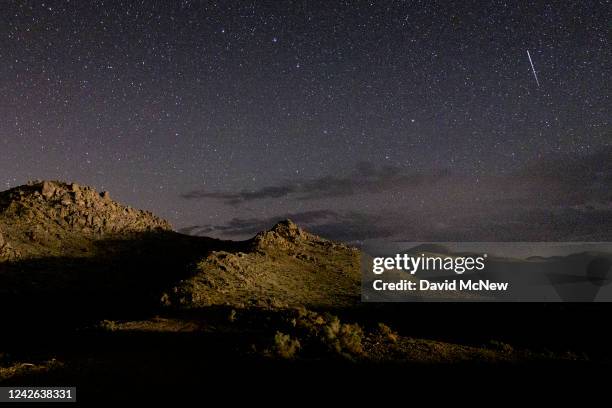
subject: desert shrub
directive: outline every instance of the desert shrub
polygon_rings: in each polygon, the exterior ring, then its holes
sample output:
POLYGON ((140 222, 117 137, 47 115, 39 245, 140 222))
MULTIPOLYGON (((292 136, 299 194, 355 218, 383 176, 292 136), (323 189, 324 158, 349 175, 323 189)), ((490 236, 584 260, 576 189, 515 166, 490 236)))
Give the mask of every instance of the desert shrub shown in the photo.
POLYGON ((364 335, 363 331, 359 325, 342 323, 338 317, 328 313, 322 314, 302 308, 297 308, 291 319, 286 320, 291 330, 295 332, 302 342, 303 348, 306 353, 310 352, 316 355, 322 352, 334 354, 343 358, 352 359, 364 353, 362 342, 364 335))
POLYGON ((336 339, 341 330, 342 326, 341 322, 340 321, 336 316, 333 316, 332 318, 328 320, 327 324, 324 327, 324 332, 325 336, 328 340, 332 340, 336 339))
POLYGON ((291 336, 287 334, 277 331, 274 337, 274 343, 273 350, 276 355, 286 359, 290 359, 294 358, 296 354, 299 350, 301 346, 299 340, 291 338, 291 336))
POLYGON ((394 343, 397 342, 397 341, 399 337, 397 333, 393 331, 390 327, 383 323, 378 323, 378 333, 384 338, 394 343))
POLYGON ((296 310, 296 316, 291 320, 295 320, 295 324, 292 323, 292 325, 308 332, 318 331, 319 327, 326 325, 326 319, 321 315, 315 312, 307 310, 306 308, 301 307, 296 310))
POLYGON ((324 327, 322 339, 330 349, 342 356, 350 358, 357 355, 361 355, 363 352, 362 340, 363 336, 363 331, 358 324, 343 324, 337 317, 333 316, 324 327))
POLYGON ((102 330, 107 331, 115 331, 119 328, 116 322, 111 320, 103 320, 98 323, 98 327, 102 330))

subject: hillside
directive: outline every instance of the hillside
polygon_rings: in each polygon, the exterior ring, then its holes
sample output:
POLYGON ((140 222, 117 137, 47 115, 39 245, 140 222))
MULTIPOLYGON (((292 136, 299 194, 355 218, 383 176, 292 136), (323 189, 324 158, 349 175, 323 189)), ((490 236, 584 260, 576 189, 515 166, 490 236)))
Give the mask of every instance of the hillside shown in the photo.
MULTIPOLYGON (((115 304, 120 301, 127 307, 142 301, 178 308, 189 308, 213 305, 259 306, 316 305, 336 306, 353 304, 358 300, 359 278, 359 251, 305 232, 288 219, 246 241, 236 242, 184 235, 174 232, 168 222, 146 211, 137 210, 113 201, 107 192, 99 193, 90 187, 56 181, 39 181, 0 193, 0 262, 0 282, 13 293, 46 294, 62 291, 62 301, 87 295, 86 302, 107 302, 111 297, 115 304)), ((95 309, 103 309, 108 305, 96 304, 95 309)))
POLYGON ((245 243, 243 250, 235 252, 225 250, 215 251, 198 262, 193 276, 181 282, 162 297, 165 304, 193 307, 199 307, 217 304, 234 305, 243 307, 250 305, 283 307, 300 305, 311 306, 342 306, 353 305, 358 302, 360 285, 359 254, 357 249, 327 240, 301 230, 297 225, 288 220, 276 224, 271 230, 260 233, 245 243))
POLYGON ((0 260, 10 260, 58 256, 82 256, 93 250, 92 243, 97 240, 119 237, 124 238, 130 234, 157 231, 171 231, 170 224, 148 212, 134 209, 120 204, 112 200, 108 192, 97 193, 93 188, 76 184, 53 181, 41 181, 0 192, 0 260))
POLYGON ((464 322, 457 305, 451 305, 454 312, 424 304, 360 304, 360 250, 308 233, 287 219, 245 241, 226 241, 175 233, 168 222, 145 211, 137 210, 113 201, 107 193, 99 193, 89 187, 55 181, 42 181, 0 192, 0 317, 11 330, 4 331, 0 359, 0 385, 39 384, 95 384, 102 389, 131 393, 121 386, 135 382, 146 388, 199 381, 204 366, 210 372, 260 372, 262 367, 277 369, 279 361, 298 368, 311 363, 316 370, 342 363, 350 368, 381 364, 391 367, 410 365, 553 363, 573 364, 584 360, 575 353, 541 352, 510 345, 493 338, 478 322, 464 322), (437 333, 437 339, 423 338, 423 332, 437 333))

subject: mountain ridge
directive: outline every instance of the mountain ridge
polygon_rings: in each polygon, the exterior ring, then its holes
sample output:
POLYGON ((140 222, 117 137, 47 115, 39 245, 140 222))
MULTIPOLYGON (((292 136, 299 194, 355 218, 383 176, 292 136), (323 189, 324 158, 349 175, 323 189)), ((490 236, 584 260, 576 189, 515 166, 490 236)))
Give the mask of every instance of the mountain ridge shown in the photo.
POLYGON ((35 270, 36 281, 43 281, 46 289, 70 287, 74 293, 86 288, 98 292, 124 290, 127 304, 131 295, 137 298, 137 292, 147 292, 165 306, 188 308, 221 304, 272 306, 301 305, 320 305, 333 306, 358 300, 359 282, 359 250, 306 232, 290 220, 285 220, 245 241, 228 241, 186 235, 174 231, 168 222, 147 211, 138 210, 113 201, 107 192, 99 193, 91 187, 57 181, 36 181, 0 193, 0 267, 5 260, 3 277, 8 287, 31 290, 31 286, 24 287, 22 269, 35 270), (70 269, 63 265, 76 265, 70 269))

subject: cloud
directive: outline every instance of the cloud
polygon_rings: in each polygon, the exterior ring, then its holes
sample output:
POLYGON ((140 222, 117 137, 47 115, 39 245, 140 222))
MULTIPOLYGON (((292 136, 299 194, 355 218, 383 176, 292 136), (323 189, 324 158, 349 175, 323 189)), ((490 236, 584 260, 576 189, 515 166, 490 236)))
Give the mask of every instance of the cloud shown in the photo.
POLYGON ((527 165, 522 171, 516 175, 533 176, 541 178, 556 179, 572 185, 584 183, 586 181, 595 183, 602 181, 612 182, 612 145, 589 153, 583 154, 568 154, 555 158, 533 162, 527 165))
POLYGON ((490 200, 505 200, 515 203, 537 200, 548 205, 559 204, 578 204, 587 200, 610 200, 612 196, 610 189, 612 182, 612 147, 607 147, 590 154, 582 155, 568 155, 530 163, 522 169, 509 175, 489 174, 480 175, 476 183, 473 175, 456 173, 452 174, 447 170, 411 172, 396 166, 386 166, 378 167, 371 163, 362 162, 347 176, 326 175, 315 179, 282 182, 276 185, 269 185, 254 190, 224 191, 194 190, 180 195, 186 199, 207 199, 216 200, 228 205, 235 206, 260 200, 286 198, 296 201, 311 201, 328 198, 338 198, 366 194, 381 194, 389 192, 409 192, 413 197, 433 192, 437 193, 459 194, 458 199, 465 199, 467 203, 473 198, 484 199, 487 194, 490 200), (461 191, 468 192, 474 197, 461 196, 461 191), (441 189, 434 191, 438 185, 441 189))
POLYGON ((406 229, 386 222, 386 217, 357 212, 339 212, 327 210, 316 210, 295 213, 286 213, 278 216, 259 218, 234 218, 225 224, 213 225, 192 226, 180 230, 180 232, 192 235, 211 235, 233 237, 247 237, 268 229, 281 220, 290 219, 309 231, 318 235, 328 238, 341 241, 355 241, 367 239, 388 237, 406 229))
POLYGON ((558 209, 538 208, 518 208, 504 207, 487 209, 483 207, 475 211, 456 212, 438 212, 434 210, 424 213, 414 213, 400 208, 395 211, 376 214, 356 211, 341 211, 321 210, 292 213, 286 213, 271 217, 232 218, 228 223, 213 224, 191 227, 181 230, 181 232, 196 235, 214 236, 220 238, 245 239, 270 228, 279 221, 289 218, 308 231, 330 239, 347 242, 354 242, 380 239, 416 242, 479 241, 610 241, 612 228, 612 208, 584 209, 562 208, 558 209))
POLYGON ((275 185, 266 186, 253 190, 243 190, 235 192, 195 190, 182 194, 184 199, 208 199, 219 200, 229 205, 237 205, 248 202, 258 200, 290 197, 296 200, 311 200, 351 196, 363 193, 380 193, 385 191, 415 187, 425 184, 434 183, 449 176, 449 172, 445 170, 434 172, 406 172, 401 167, 389 166, 377 167, 370 163, 364 162, 358 164, 352 173, 347 176, 328 175, 315 179, 300 181, 288 181, 275 185))
POLYGON ((553 159, 543 160, 528 164, 525 168, 512 175, 508 181, 514 189, 524 185, 530 193, 525 195, 530 199, 545 203, 551 207, 594 206, 594 207, 609 206, 612 201, 612 145, 587 154, 573 155, 564 155, 553 159))
POLYGON ((215 234, 229 236, 238 236, 253 235, 261 231, 268 229, 278 222, 286 219, 290 219, 301 225, 309 225, 329 219, 335 219, 339 216, 336 212, 328 210, 315 210, 295 213, 287 213, 271 217, 258 218, 254 217, 248 218, 234 218, 225 224, 217 225, 210 224, 197 226, 192 226, 181 229, 180 232, 193 235, 200 235, 215 234))
POLYGON ((325 220, 326 222, 314 225, 309 229, 314 233, 327 238, 340 241, 351 242, 375 239, 389 238, 400 233, 408 233, 414 229, 409 220, 405 217, 398 223, 396 218, 385 215, 377 215, 361 212, 352 211, 339 214, 337 218, 325 220))
MULTIPOLYGON (((306 182, 272 186, 248 193, 224 193, 216 197, 229 205, 251 200, 275 197, 290 197, 291 199, 277 205, 278 215, 265 214, 260 217, 236 218, 214 225, 204 225, 182 230, 187 233, 233 238, 243 238, 269 228, 281 219, 290 218, 309 231, 331 239, 349 242, 376 239, 402 240, 419 242, 440 241, 543 241, 612 240, 612 148, 606 148, 589 154, 560 156, 550 160, 541 160, 511 174, 464 175, 457 173, 408 174, 400 169, 392 167, 380 168, 362 163, 347 177, 328 176, 306 182), (299 203, 294 201, 354 195, 362 193, 375 193, 358 199, 340 201, 299 203), (308 205, 308 211, 295 211, 295 209, 308 205), (395 191, 407 193, 396 197, 395 191)), ((270 207, 261 211, 272 211, 270 207)))

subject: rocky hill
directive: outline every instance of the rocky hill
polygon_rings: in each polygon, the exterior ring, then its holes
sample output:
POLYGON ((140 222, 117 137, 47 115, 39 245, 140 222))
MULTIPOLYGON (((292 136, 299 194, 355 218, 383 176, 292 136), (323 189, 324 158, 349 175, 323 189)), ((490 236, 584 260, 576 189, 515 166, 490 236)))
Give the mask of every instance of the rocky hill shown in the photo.
POLYGON ((92 242, 103 238, 122 237, 134 233, 171 230, 170 224, 148 212, 134 209, 120 204, 112 200, 107 192, 97 193, 94 188, 56 181, 40 181, 17 187, 0 193, 0 260, 11 260, 37 257, 60 256, 80 256, 92 250, 92 242))
POLYGON ((160 304, 178 309, 214 305, 256 306, 317 305, 331 306, 357 302, 359 287, 359 251, 327 240, 304 231, 291 221, 284 221, 246 241, 236 242, 189 236, 172 231, 170 224, 148 212, 122 205, 112 200, 107 192, 99 193, 90 187, 56 181, 41 181, 18 187, 0 193, 0 290, 16 293, 30 293, 33 299, 45 294, 56 301, 61 290, 61 299, 69 309, 75 301, 116 303, 122 298, 122 307, 143 302, 143 296, 160 304))
POLYGON ((181 282, 163 295, 163 302, 170 305, 193 307, 200 307, 212 305, 261 306, 283 307, 299 305, 314 306, 330 306, 353 305, 358 302, 360 284, 359 253, 357 249, 327 240, 304 231, 291 221, 287 220, 275 225, 271 230, 259 233, 238 251, 216 250, 197 262, 193 276, 181 282))

